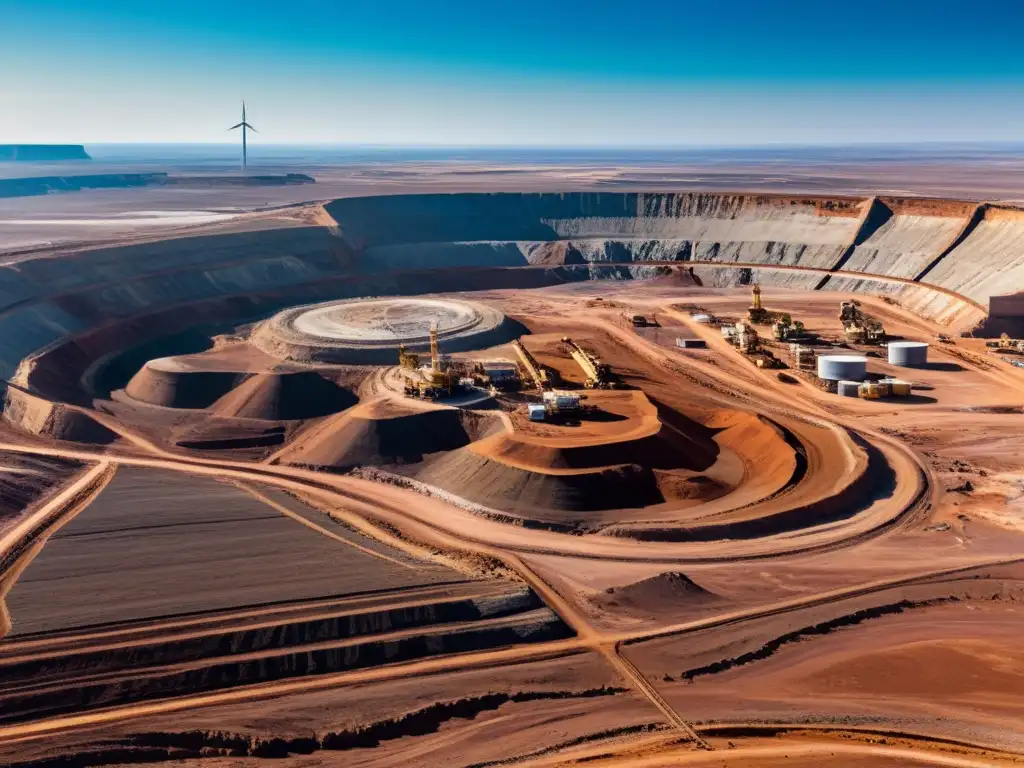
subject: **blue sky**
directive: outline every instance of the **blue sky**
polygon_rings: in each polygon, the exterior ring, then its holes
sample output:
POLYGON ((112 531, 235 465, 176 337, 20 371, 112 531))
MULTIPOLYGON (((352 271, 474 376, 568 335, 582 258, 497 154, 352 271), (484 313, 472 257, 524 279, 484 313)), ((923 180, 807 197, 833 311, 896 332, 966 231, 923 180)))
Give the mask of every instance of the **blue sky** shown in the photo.
POLYGON ((234 140, 222 129, 236 121, 237 103, 244 96, 261 141, 281 143, 579 145, 644 146, 943 141, 1006 141, 1024 138, 1024 2, 989 2, 980 13, 961 3, 906 1, 851 3, 732 0, 726 3, 655 0, 640 2, 593 0, 302 2, 32 0, 0 2, 0 142, 217 142, 234 140))

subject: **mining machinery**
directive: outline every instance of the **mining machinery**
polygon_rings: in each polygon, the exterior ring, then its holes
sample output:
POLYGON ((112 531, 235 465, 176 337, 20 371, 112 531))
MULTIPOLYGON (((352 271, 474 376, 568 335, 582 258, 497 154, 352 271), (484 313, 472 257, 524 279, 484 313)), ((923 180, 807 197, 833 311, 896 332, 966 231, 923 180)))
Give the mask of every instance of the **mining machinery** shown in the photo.
POLYGON ((519 339, 512 341, 512 346, 520 360, 520 367, 522 372, 521 379, 531 379, 540 393, 552 386, 552 377, 546 368, 539 363, 525 347, 519 339))
POLYGON ((842 301, 839 319, 843 322, 844 334, 847 341, 853 343, 881 344, 886 338, 884 327, 879 321, 864 314, 860 309, 860 302, 854 300, 842 301))
POLYGON ((429 369, 419 367, 419 356, 406 351, 403 345, 399 350, 400 365, 403 369, 416 371, 418 378, 407 377, 405 389, 406 395, 434 398, 452 394, 458 381, 459 373, 454 366, 446 363, 439 351, 437 323, 430 326, 430 345, 431 363, 429 369))
POLYGON ((998 341, 990 342, 986 342, 986 347, 1012 352, 1024 353, 1024 340, 1014 339, 1010 337, 1007 333, 1002 333, 998 341))
POLYGON ((561 341, 570 354, 585 373, 585 388, 609 388, 613 386, 610 367, 583 349, 569 337, 563 337, 561 341))
POLYGON ((751 323, 763 323, 767 321, 769 314, 762 306, 761 293, 761 288, 759 284, 755 282, 752 286, 752 304, 748 309, 748 317, 751 323))
POLYGON ((404 370, 414 371, 418 369, 420 365, 418 354, 408 351, 404 345, 400 345, 398 350, 399 354, 399 365, 404 370))
POLYGON ((804 324, 800 321, 793 321, 788 314, 783 314, 772 326, 772 332, 774 340, 783 341, 787 341, 796 338, 802 338, 805 334, 805 329, 804 324))
POLYGON ((735 329, 735 333, 732 338, 733 342, 742 353, 749 354, 753 354, 759 351, 760 347, 760 339, 756 330, 751 324, 741 322, 736 324, 735 329))

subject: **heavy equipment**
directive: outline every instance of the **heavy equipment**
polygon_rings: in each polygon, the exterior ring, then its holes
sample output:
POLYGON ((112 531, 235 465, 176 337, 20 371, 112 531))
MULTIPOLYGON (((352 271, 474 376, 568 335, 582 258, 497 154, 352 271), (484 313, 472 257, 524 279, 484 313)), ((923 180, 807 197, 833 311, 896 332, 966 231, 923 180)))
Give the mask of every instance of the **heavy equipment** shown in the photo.
POLYGON ((884 342, 886 337, 884 328, 879 321, 864 314, 860 309, 860 302, 853 300, 847 300, 841 302, 841 309, 839 318, 843 324, 844 334, 848 342, 853 343, 880 344, 884 342))
POLYGON ((538 363, 532 355, 525 347, 519 339, 512 341, 512 346, 520 360, 522 372, 520 378, 532 380, 538 391, 542 392, 552 386, 552 376, 548 369, 538 363))
POLYGON ((752 304, 748 309, 748 317, 751 323, 755 323, 762 324, 768 320, 769 316, 768 311, 763 308, 761 297, 761 288, 759 284, 755 282, 752 286, 752 304))
POLYGON ((400 345, 398 350, 399 354, 399 365, 404 370, 416 371, 420 365, 418 354, 408 351, 404 345, 400 345))
POLYGON ((746 354, 755 354, 760 348, 760 339, 756 330, 751 324, 741 322, 736 324, 734 333, 732 340, 739 350, 746 354))
POLYGON ((563 337, 561 341, 564 346, 583 371, 585 376, 585 388, 608 388, 612 386, 610 366, 604 363, 582 348, 569 337, 563 337))
POLYGON ((452 394, 460 377, 460 371, 441 355, 439 351, 437 324, 433 323, 430 328, 430 343, 431 363, 429 368, 420 368, 418 356, 405 351, 404 347, 400 347, 399 353, 400 363, 403 369, 410 370, 417 375, 406 377, 405 394, 413 396, 436 398, 452 394), (409 367, 415 361, 415 367, 409 367))

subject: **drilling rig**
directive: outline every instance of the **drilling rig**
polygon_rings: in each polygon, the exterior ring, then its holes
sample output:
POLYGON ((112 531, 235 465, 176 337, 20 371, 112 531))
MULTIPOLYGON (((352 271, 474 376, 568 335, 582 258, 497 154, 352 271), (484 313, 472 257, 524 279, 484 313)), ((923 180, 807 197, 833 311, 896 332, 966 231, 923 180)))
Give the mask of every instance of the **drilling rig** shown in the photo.
POLYGON ((539 393, 551 388, 553 377, 547 369, 539 363, 525 347, 519 339, 512 341, 512 346, 520 360, 521 378, 532 380, 539 393))
POLYGON ((434 398, 452 394, 458 379, 458 374, 454 367, 446 363, 439 352, 437 324, 433 323, 430 328, 430 345, 431 363, 429 369, 419 367, 419 356, 406 350, 404 346, 399 347, 399 359, 402 369, 414 371, 418 374, 418 378, 407 377, 405 391, 407 395, 434 398))
POLYGON ((561 341, 570 354, 585 373, 585 388, 610 388, 615 385, 611 378, 611 371, 610 367, 583 349, 569 337, 563 337, 561 341))
POLYGON ((751 323, 763 324, 768 321, 769 315, 768 311, 763 308, 761 297, 761 288, 759 284, 755 282, 752 286, 752 304, 748 309, 748 317, 751 323))

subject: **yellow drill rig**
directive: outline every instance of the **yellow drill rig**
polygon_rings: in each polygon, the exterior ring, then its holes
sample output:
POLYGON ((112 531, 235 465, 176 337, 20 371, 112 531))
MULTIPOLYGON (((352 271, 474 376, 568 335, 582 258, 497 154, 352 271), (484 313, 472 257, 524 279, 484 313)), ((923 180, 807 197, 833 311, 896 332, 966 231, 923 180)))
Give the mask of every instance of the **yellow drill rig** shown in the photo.
POLYGON ((610 367, 583 349, 569 337, 562 337, 562 343, 583 371, 585 376, 585 388, 608 388, 613 386, 610 367))
POLYGON ((524 380, 528 379, 532 380, 539 393, 551 388, 553 377, 545 367, 541 365, 525 347, 519 339, 512 341, 512 346, 520 360, 521 378, 524 380))
POLYGON ((762 324, 768 321, 769 315, 768 311, 763 308, 761 296, 761 288, 759 284, 755 282, 752 286, 752 304, 748 309, 748 317, 751 323, 755 323, 762 324))

